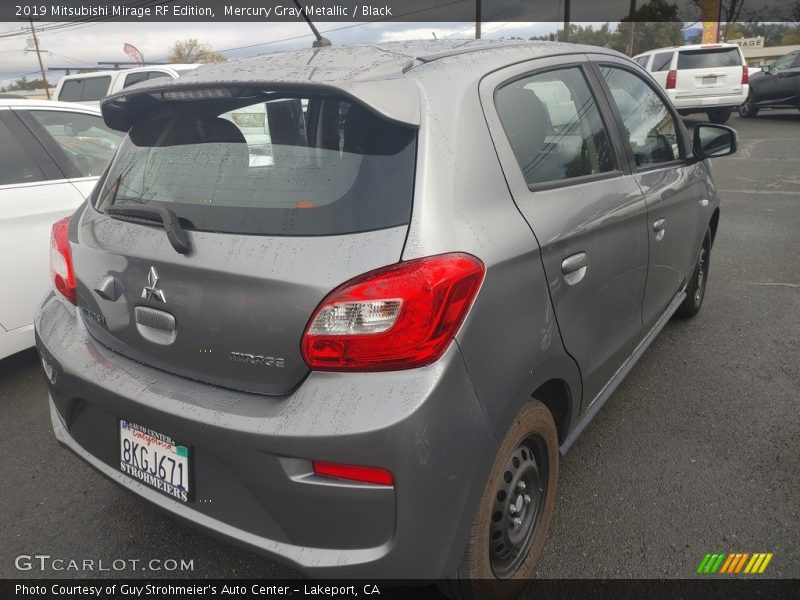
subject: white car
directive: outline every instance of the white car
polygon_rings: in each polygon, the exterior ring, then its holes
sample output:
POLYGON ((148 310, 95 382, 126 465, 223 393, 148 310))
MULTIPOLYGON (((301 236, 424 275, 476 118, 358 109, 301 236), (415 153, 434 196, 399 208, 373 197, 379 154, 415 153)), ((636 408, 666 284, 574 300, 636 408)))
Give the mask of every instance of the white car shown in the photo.
POLYGON ((48 241, 53 223, 70 214, 88 197, 122 139, 122 135, 106 127, 97 109, 82 105, 50 101, 0 99, 0 257, 0 280, 4 281, 0 289, 0 359, 34 345, 33 318, 35 309, 51 285, 49 269, 50 256, 48 241))
POLYGON ((55 92, 55 98, 60 101, 69 102, 79 102, 99 107, 99 101, 106 96, 116 93, 132 85, 148 80, 166 77, 175 78, 200 66, 199 64, 171 64, 169 65, 157 65, 118 70, 104 70, 63 76, 58 82, 55 92))
POLYGON ((709 120, 714 123, 723 123, 727 121, 733 110, 744 102, 749 93, 749 72, 740 47, 734 44, 720 43, 714 44, 690 45, 652 50, 636 56, 634 60, 647 70, 665 90, 679 112, 684 115, 701 112, 707 113, 709 120))

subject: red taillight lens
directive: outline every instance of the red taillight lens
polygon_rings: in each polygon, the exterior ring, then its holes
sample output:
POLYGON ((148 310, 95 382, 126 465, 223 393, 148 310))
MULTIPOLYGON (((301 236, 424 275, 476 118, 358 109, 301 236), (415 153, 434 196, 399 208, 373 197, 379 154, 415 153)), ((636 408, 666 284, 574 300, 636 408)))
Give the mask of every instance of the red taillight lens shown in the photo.
POLYGON ((354 481, 384 485, 394 485, 393 475, 387 470, 375 467, 367 467, 342 464, 318 461, 312 461, 314 474, 330 477, 354 481))
POLYGON ((337 288, 325 298, 312 317, 303 336, 302 355, 311 369, 335 371, 387 371, 422 366, 434 362, 444 353, 472 303, 483 279, 485 268, 481 261, 468 254, 454 253, 413 260, 377 270, 358 277, 337 288))
POLYGON ((749 69, 747 65, 743 65, 743 70, 741 80, 741 85, 744 85, 749 84, 749 69))
POLYGON ((667 75, 666 88, 668 90, 676 88, 677 72, 676 70, 670 70, 667 75))
POLYGON ((52 225, 50 247, 50 265, 51 277, 57 290, 68 300, 73 304, 76 304, 76 285, 71 253, 68 237, 68 230, 71 217, 67 217, 52 225))

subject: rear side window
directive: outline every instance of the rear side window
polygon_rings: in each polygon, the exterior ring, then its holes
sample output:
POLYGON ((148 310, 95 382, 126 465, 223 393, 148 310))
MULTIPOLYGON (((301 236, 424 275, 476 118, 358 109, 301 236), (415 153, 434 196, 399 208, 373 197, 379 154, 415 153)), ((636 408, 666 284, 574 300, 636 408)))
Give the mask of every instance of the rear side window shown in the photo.
POLYGON ((727 67, 741 66, 743 63, 738 47, 731 48, 688 50, 679 52, 677 69, 697 69, 727 67))
POLYGON ((146 80, 147 78, 147 72, 137 72, 126 75, 124 82, 123 89, 146 80))
POLYGON ((659 53, 655 54, 652 66, 650 70, 652 72, 666 71, 670 70, 670 67, 674 53, 675 52, 667 52, 665 53, 659 53))
POLYGON ((135 84, 148 80, 166 77, 170 75, 161 71, 144 71, 142 72, 137 72, 126 75, 123 87, 126 88, 135 84))
POLYGON ((68 111, 31 110, 30 115, 40 123, 71 160, 82 176, 99 176, 105 168, 122 140, 122 134, 108 128, 100 116, 68 111))
POLYGON ((83 80, 68 80, 65 81, 59 94, 59 100, 71 102, 80 101, 83 88, 83 80))
POLYGON ((575 67, 541 73, 509 83, 497 91, 495 99, 498 114, 523 174, 529 186, 616 171, 616 163, 609 139, 593 96, 580 68, 575 67))
POLYGON ((649 57, 650 56, 642 56, 634 59, 640 66, 645 67, 646 67, 649 57))
POLYGON ((0 185, 20 184, 37 182, 45 179, 45 175, 36 162, 26 151, 12 131, 0 119, 0 185))
POLYGON ((110 75, 100 77, 92 77, 84 79, 73 79, 65 81, 60 92, 58 100, 76 102, 84 101, 96 101, 102 99, 107 95, 111 79, 110 75))
POLYGON ((406 224, 410 221, 413 191, 417 129, 388 122, 359 104, 329 96, 282 97, 271 101, 265 93, 260 101, 251 100, 243 106, 243 100, 179 101, 134 125, 123 142, 99 194, 98 210, 125 203, 147 203, 165 206, 174 211, 188 229, 246 234, 279 235, 335 235, 368 231, 406 224))

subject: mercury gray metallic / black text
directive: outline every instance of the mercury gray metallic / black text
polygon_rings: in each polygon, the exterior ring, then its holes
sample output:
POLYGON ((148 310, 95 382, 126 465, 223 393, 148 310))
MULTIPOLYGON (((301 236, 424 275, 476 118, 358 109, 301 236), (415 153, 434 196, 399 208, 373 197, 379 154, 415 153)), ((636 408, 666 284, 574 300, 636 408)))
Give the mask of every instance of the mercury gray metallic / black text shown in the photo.
POLYGON ((569 448, 672 315, 692 317, 702 304, 719 216, 719 199, 707 159, 736 151, 736 132, 721 125, 698 125, 692 140, 663 92, 646 71, 621 54, 599 48, 551 43, 430 42, 320 48, 203 67, 176 80, 156 80, 133 86, 101 103, 106 124, 128 134, 86 205, 53 228, 51 259, 54 286, 36 316, 37 345, 50 386, 51 417, 58 440, 109 478, 175 515, 290 564, 313 577, 449 578, 454 596, 477 597, 492 580, 530 578, 544 546, 555 500, 559 455, 569 448))

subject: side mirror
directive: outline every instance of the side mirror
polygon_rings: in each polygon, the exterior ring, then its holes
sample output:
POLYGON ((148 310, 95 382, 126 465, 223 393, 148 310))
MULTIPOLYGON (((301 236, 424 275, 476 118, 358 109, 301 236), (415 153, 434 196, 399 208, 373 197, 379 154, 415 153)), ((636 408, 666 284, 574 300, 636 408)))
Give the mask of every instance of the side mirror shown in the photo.
POLYGON ((768 74, 770 74, 772 71, 772 66, 770 65, 763 65, 761 69, 763 73, 768 74))
POLYGON ((713 124, 699 124, 694 128, 693 147, 693 151, 694 157, 698 160, 703 160, 709 158, 716 158, 730 155, 736 152, 738 145, 738 140, 736 131, 730 127, 713 124))

